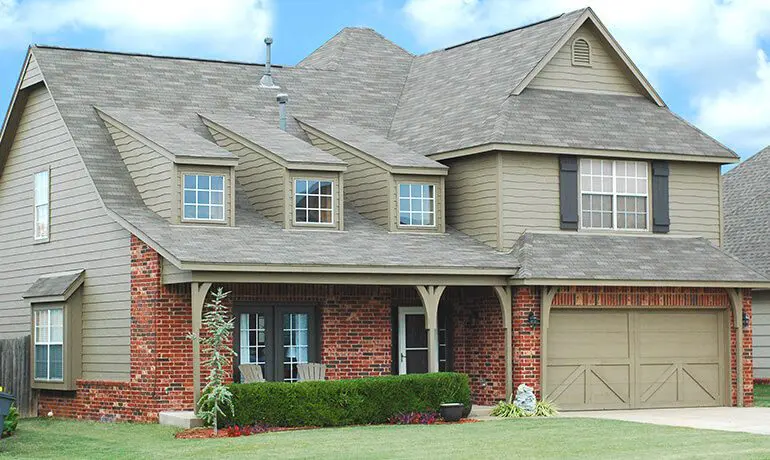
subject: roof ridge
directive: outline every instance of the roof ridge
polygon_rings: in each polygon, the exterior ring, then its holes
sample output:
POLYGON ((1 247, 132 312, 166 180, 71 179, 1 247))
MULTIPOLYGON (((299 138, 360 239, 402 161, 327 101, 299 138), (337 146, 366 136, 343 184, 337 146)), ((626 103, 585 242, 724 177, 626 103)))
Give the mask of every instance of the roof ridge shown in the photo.
MULTIPOLYGON (((185 56, 179 56, 132 52, 114 51, 101 49, 70 47, 53 45, 39 44, 32 44, 31 48, 71 51, 100 54, 139 57, 143 57, 159 59, 190 61, 218 63, 240 65, 255 66, 264 67, 264 63, 251 62, 234 60, 207 58, 201 58, 185 56)), ((292 66, 270 63, 272 67, 281 68, 294 68, 292 66)))
POLYGON ((757 159, 765 153, 770 152, 770 144, 752 155, 745 160, 738 164, 733 168, 725 173, 724 176, 726 179, 732 175, 737 171, 742 171, 744 166, 744 165, 753 163, 757 159))
POLYGON ((451 50, 484 40, 507 34, 513 32, 541 25, 561 18, 568 15, 588 9, 588 7, 567 12, 566 12, 543 19, 516 27, 469 40, 453 45, 418 55, 416 56, 425 56, 451 50))

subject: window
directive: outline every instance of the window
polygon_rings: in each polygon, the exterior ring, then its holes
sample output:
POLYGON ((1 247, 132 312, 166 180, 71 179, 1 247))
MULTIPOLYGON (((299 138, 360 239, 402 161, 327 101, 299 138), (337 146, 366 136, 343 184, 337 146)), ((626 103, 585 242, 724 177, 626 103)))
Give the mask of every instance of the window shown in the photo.
POLYGON ((298 380, 297 364, 313 362, 319 358, 317 343, 317 326, 315 318, 315 310, 311 307, 289 306, 275 306, 255 307, 236 307, 237 329, 240 333, 235 336, 235 345, 239 353, 239 364, 255 363, 261 365, 265 380, 293 382, 298 380))
POLYGON ((34 240, 46 240, 49 236, 50 208, 50 189, 49 170, 37 172, 34 176, 34 240))
POLYGON ((34 324, 35 380, 59 381, 63 380, 63 335, 64 331, 63 322, 64 318, 63 307, 54 308, 36 309, 34 313, 34 324))
POLYGON ((430 184, 399 184, 399 222, 401 226, 435 226, 435 204, 434 185, 430 184))
POLYGON ((573 41, 572 48, 572 64, 576 66, 591 66, 591 50, 590 45, 586 39, 582 38, 578 38, 573 41))
POLYGON ((581 227, 587 229, 647 230, 648 226, 648 166, 647 162, 586 159, 580 159, 581 227))
POLYGON ((220 175, 205 175, 183 174, 183 220, 212 221, 225 221, 225 177, 220 175))
POLYGON ((333 224, 333 184, 331 180, 313 180, 297 179, 295 182, 295 223, 302 224, 333 224))

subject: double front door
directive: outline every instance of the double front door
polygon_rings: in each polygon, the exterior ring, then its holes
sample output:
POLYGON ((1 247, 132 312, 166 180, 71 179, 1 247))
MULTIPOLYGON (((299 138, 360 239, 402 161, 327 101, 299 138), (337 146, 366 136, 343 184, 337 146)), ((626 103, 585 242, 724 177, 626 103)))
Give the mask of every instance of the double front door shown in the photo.
MULTIPOLYGON (((235 362, 239 364, 254 363, 261 365, 265 379, 271 381, 287 381, 292 382, 297 380, 297 363, 319 362, 318 333, 315 308, 309 307, 285 306, 262 306, 258 307, 238 306, 234 309, 236 322, 236 328, 234 336, 234 348, 238 354, 235 362)), ((241 379, 236 365, 236 381, 241 379)))
MULTIPOLYGON (((398 307, 398 374, 427 373, 429 368, 428 361, 428 335, 425 326, 425 316, 423 307, 398 307)), ((440 311, 438 333, 439 371, 450 371, 450 335, 449 318, 440 311)))

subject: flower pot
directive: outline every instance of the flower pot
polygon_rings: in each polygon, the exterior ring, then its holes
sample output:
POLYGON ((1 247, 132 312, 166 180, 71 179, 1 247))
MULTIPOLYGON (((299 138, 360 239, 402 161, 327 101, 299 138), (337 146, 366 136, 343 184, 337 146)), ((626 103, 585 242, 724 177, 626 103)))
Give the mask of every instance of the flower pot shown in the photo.
POLYGON ((464 410, 464 405, 461 403, 446 403, 441 405, 440 410, 440 414, 443 420, 449 422, 454 422, 458 421, 462 418, 464 410))

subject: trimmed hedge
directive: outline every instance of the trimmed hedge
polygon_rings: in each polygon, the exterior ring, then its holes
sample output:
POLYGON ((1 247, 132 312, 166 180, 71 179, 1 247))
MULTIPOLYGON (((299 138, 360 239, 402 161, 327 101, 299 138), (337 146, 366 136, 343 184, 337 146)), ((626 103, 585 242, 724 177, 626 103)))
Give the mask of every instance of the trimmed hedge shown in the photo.
POLYGON ((336 426, 387 423, 392 416, 408 412, 438 411, 441 403, 460 402, 466 406, 466 412, 470 410, 470 392, 468 375, 456 373, 433 373, 364 378, 347 380, 300 382, 296 383, 268 382, 245 384, 231 384, 229 388, 233 394, 235 417, 223 417, 222 426, 262 424, 278 427, 317 426, 336 426))

